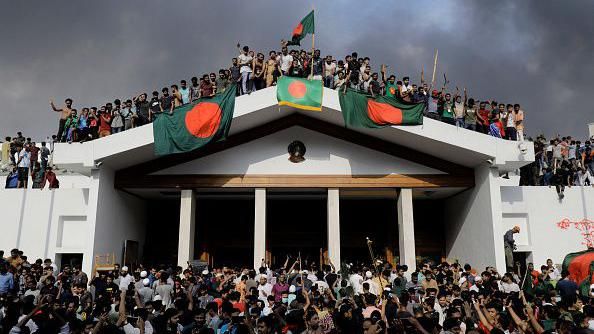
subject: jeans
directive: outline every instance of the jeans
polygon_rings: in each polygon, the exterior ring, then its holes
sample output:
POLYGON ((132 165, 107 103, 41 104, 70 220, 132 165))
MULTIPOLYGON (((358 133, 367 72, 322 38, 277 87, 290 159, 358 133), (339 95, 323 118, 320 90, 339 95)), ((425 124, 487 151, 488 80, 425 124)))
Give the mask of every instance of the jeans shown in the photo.
POLYGON ((241 95, 245 94, 249 92, 248 87, 248 82, 250 74, 250 72, 242 72, 241 75, 242 75, 241 80, 241 84, 242 90, 241 95))
POLYGON ((324 87, 331 88, 333 88, 334 84, 334 76, 330 76, 332 75, 324 77, 324 87))
POLYGON ((469 130, 476 131, 477 131, 477 127, 476 124, 465 124, 465 126, 464 127, 469 130))
POLYGON ((66 124, 66 120, 64 119, 60 119, 59 122, 59 127, 57 135, 57 139, 60 143, 62 140, 63 135, 65 124, 66 124))
POLYGON ((465 127, 465 123, 464 118, 456 118, 456 125, 457 127, 461 127, 463 128, 465 127))
POLYGON ((111 133, 114 134, 118 133, 122 131, 123 131, 123 127, 112 127, 112 129, 111 133))
POLYGON ((506 127, 505 131, 506 133, 506 139, 514 141, 517 141, 517 132, 515 127, 506 127))

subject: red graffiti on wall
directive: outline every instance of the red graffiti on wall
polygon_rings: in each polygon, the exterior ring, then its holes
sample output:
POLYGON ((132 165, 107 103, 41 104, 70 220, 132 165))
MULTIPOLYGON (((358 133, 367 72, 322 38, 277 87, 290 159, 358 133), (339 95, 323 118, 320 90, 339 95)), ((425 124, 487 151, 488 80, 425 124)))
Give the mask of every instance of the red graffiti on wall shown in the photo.
POLYGON ((571 221, 566 218, 557 223, 557 225, 560 229, 565 230, 569 229, 572 225, 576 229, 580 231, 584 239, 585 240, 581 243, 588 248, 594 248, 594 221, 585 218, 580 221, 571 221))

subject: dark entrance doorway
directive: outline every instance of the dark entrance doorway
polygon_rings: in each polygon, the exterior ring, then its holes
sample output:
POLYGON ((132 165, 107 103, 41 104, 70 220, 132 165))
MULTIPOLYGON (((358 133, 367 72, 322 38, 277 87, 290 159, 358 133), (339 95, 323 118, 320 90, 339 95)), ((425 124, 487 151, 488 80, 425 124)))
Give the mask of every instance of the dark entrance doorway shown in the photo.
POLYGON ((224 266, 239 267, 250 266, 253 260, 254 211, 254 194, 244 194, 232 195, 228 194, 207 196, 197 193, 196 214, 195 258, 208 263, 213 267, 220 267, 224 266))
POLYGON ((343 263, 360 263, 369 265, 371 261, 366 240, 367 237, 373 241, 372 246, 376 257, 386 259, 390 262, 394 261, 394 256, 398 256, 398 228, 397 203, 395 199, 389 199, 341 198, 340 203, 341 256, 343 263))
POLYGON ((308 194, 294 194, 270 193, 267 197, 267 247, 272 265, 276 267, 282 265, 288 256, 292 257, 289 266, 293 263, 300 251, 304 266, 313 263, 319 264, 320 258, 320 249, 324 252, 327 248, 327 200, 325 195, 316 193, 308 194))

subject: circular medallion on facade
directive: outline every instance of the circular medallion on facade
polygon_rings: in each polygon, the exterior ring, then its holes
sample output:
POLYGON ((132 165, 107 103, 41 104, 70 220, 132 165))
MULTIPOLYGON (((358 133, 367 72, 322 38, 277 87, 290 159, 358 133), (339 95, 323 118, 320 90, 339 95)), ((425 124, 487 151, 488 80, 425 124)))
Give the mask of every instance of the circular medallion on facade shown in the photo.
POLYGON ((288 146, 289 160, 290 161, 294 163, 299 163, 304 161, 305 159, 304 154, 305 156, 306 150, 305 146, 301 141, 295 140, 288 146))

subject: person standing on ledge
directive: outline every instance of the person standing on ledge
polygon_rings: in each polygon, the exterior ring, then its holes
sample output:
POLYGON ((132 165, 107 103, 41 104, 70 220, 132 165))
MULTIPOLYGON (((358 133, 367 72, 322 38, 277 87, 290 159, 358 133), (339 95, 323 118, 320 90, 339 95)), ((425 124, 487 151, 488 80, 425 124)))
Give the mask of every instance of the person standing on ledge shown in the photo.
POLYGON ((514 226, 513 228, 507 231, 504 235, 505 258, 507 272, 513 272, 514 261, 513 258, 513 252, 516 248, 515 241, 513 235, 520 232, 520 226, 514 226))

